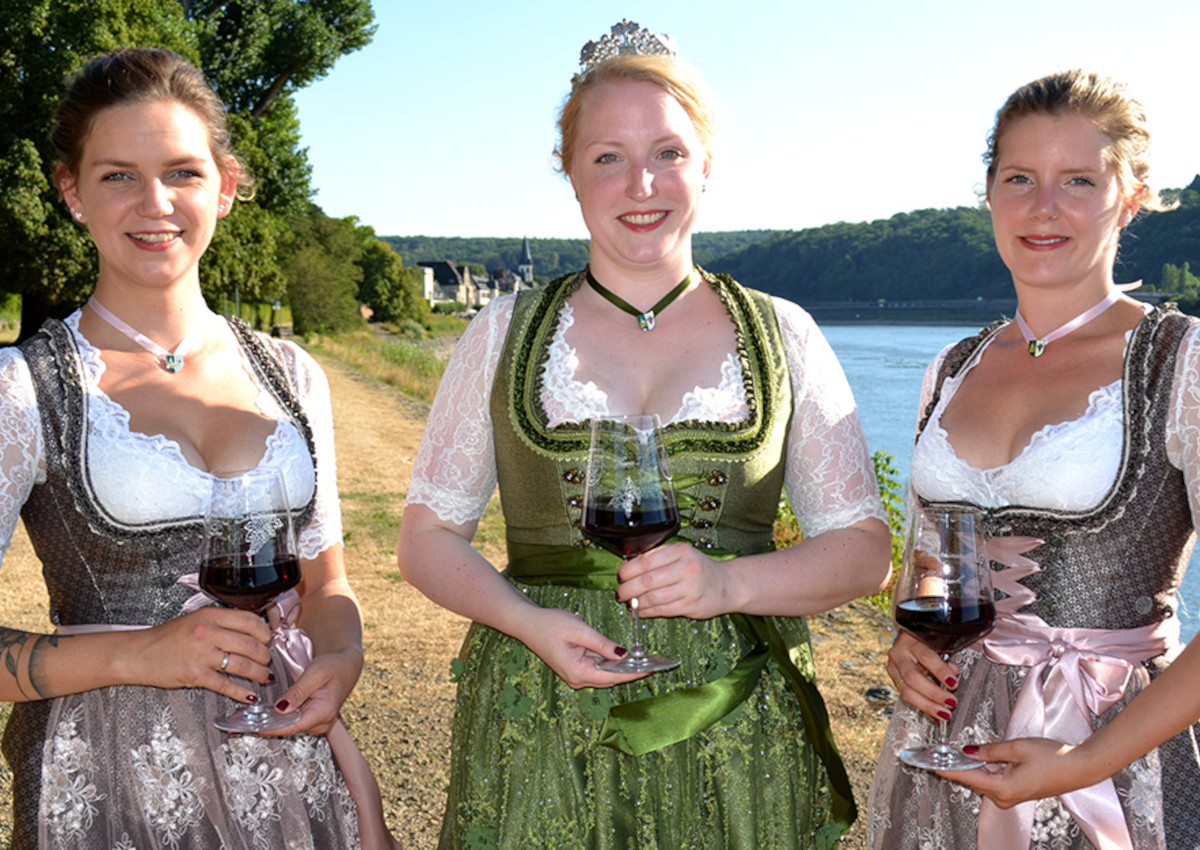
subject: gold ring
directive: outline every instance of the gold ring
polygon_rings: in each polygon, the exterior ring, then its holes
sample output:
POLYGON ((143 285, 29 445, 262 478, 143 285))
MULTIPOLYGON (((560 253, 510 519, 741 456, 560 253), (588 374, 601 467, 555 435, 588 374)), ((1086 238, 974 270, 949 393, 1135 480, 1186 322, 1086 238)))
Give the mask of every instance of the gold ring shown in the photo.
POLYGON ((219 667, 219 671, 223 673, 225 672, 229 663, 230 659, 230 655, 227 651, 223 657, 223 658, 219 667))

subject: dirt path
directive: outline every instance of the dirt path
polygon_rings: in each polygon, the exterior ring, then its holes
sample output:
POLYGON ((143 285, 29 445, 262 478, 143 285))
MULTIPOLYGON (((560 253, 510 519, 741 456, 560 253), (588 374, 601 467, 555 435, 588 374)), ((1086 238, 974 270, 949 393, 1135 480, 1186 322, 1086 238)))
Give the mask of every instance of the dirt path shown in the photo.
POLYGON ((435 848, 445 798, 454 692, 449 671, 469 623, 434 604, 400 578, 395 561, 395 538, 427 409, 379 383, 362 379, 333 361, 322 360, 331 384, 339 464, 338 477, 348 538, 346 542, 348 570, 363 607, 365 672, 343 714, 375 770, 385 797, 385 811, 392 828, 408 848, 435 848))
MULTIPOLYGON (((374 381, 362 379, 335 362, 321 358, 332 388, 348 569, 364 611, 364 645, 367 661, 361 681, 342 713, 377 775, 383 791, 387 820, 409 850, 435 847, 445 799, 454 690, 448 670, 465 634, 467 621, 438 607, 400 579, 395 563, 395 538, 426 413, 425 407, 374 381)), ((886 718, 881 707, 862 698, 867 688, 885 684, 880 640, 887 632, 887 619, 865 606, 851 605, 812 620, 822 687, 861 807, 886 718)), ((0 623, 32 629, 46 629, 46 600, 38 567, 22 532, 4 562, 0 593, 0 623)), ((861 819, 842 847, 863 848, 861 819)), ((0 800, 8 794, 8 772, 0 765, 0 800)), ((6 838, 8 813, 0 808, 0 839, 6 838)))

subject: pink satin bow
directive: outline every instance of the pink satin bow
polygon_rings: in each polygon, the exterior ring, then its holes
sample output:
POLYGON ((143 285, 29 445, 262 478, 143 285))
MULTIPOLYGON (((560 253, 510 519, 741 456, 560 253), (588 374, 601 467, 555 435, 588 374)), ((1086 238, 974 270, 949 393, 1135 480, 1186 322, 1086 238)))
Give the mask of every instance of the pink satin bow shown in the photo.
MULTIPOLYGON (((1009 568, 995 573, 995 586, 1010 596, 997 604, 998 618, 994 629, 982 642, 988 658, 999 664, 1029 667, 1005 731, 1005 739, 1044 737, 1075 745, 1093 732, 1092 718, 1108 710, 1121 699, 1136 664, 1163 653, 1179 639, 1179 620, 1173 619, 1131 630, 1053 629, 1037 616, 1019 610, 1037 599, 1035 594, 1018 581, 1040 570, 1036 562, 1022 554, 1043 543, 1035 538, 1001 537, 988 540, 989 558, 1009 568)), ((1129 850, 1131 839, 1112 779, 1059 797, 1092 844, 1100 850, 1129 850)), ((985 798, 979 816, 978 845, 981 850, 1027 850, 1037 802, 1032 800, 1004 811, 985 798)))

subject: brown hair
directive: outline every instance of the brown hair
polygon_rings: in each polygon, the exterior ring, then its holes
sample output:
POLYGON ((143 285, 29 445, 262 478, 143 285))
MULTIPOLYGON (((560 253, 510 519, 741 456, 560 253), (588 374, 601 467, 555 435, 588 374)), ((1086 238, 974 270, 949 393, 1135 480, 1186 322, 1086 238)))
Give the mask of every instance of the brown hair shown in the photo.
POLYGON ((983 158, 987 168, 987 185, 990 190, 1004 133, 1020 118, 1035 114, 1054 116, 1076 113, 1085 117, 1110 140, 1109 157, 1116 169, 1119 184, 1126 195, 1146 209, 1159 210, 1166 206, 1148 184, 1150 135, 1143 106, 1127 93, 1123 85, 1107 77, 1078 69, 1042 77, 1023 86, 1013 93, 997 113, 995 123, 988 137, 988 149, 983 158))
MULTIPOLYGON (((92 60, 74 77, 55 111, 51 139, 60 159, 60 167, 72 175, 77 174, 84 148, 97 115, 107 108, 137 103, 160 102, 175 102, 192 111, 206 127, 212 156, 220 169, 225 170, 230 160, 236 162, 228 129, 224 105, 197 68, 181 56, 169 50, 158 48, 122 48, 92 60)), ((239 164, 237 168, 239 187, 249 194, 253 179, 239 164)))
POLYGON ((568 173, 574 155, 579 120, 586 94, 604 83, 614 81, 637 81, 650 82, 663 88, 679 103, 688 115, 708 157, 712 157, 714 136, 714 119, 708 95, 697 73, 678 59, 661 55, 626 54, 607 59, 578 78, 559 115, 558 126, 560 141, 554 152, 557 169, 564 174, 568 173))

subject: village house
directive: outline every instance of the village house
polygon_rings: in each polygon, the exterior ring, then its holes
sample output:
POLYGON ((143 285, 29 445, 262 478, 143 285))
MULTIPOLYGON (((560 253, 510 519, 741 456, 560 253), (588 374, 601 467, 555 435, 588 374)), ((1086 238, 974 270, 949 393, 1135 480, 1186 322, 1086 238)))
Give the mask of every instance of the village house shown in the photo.
POLYGON ((438 261, 418 261, 417 266, 424 272, 423 295, 432 307, 440 303, 460 303, 468 310, 477 310, 487 304, 492 298, 533 287, 533 263, 528 240, 524 238, 517 273, 505 268, 502 263, 493 268, 486 277, 474 274, 467 265, 446 260, 438 261))

